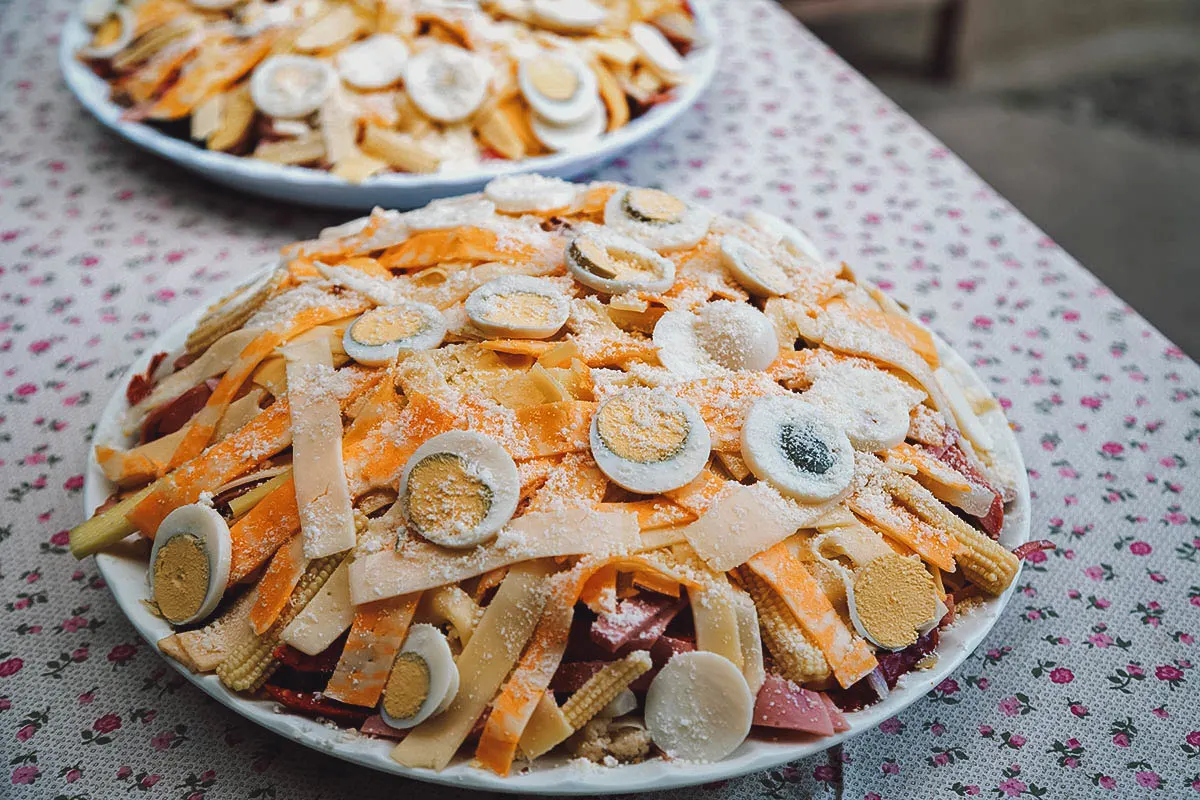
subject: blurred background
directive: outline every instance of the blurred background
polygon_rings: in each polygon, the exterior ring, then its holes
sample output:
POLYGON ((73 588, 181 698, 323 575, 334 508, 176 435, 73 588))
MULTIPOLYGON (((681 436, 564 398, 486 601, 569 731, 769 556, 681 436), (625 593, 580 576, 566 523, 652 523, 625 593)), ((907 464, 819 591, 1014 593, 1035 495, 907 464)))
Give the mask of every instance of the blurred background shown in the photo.
POLYGON ((781 0, 800 20, 952 149, 995 188, 1194 358, 1200 357, 1200 0, 781 0))

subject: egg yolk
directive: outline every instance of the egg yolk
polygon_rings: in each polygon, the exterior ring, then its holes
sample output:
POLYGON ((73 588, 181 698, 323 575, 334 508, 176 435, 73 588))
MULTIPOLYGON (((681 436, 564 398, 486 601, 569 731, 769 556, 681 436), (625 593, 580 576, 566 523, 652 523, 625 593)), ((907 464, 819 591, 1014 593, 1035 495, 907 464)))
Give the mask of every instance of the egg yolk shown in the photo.
POLYGON ((422 534, 442 532, 467 533, 476 529, 483 521, 491 508, 492 490, 484 481, 470 472, 468 462, 460 456, 449 453, 438 453, 423 458, 408 474, 406 508, 408 520, 422 534))
POLYGON ((551 101, 564 102, 571 99, 579 89, 580 81, 574 71, 564 65, 562 61, 552 55, 534 60, 527 68, 530 82, 537 92, 551 101))
POLYGON ((394 663, 384 690, 383 709, 392 717, 398 720, 410 719, 416 715, 427 698, 430 690, 430 671, 428 663, 416 652, 404 652, 399 655, 394 663))
POLYGON ((659 271, 656 265, 634 254, 611 250, 590 239, 584 238, 576 241, 573 246, 577 259, 589 271, 603 278, 627 281, 651 280, 659 277, 659 271))
POLYGON ((681 221, 687 207, 683 201, 663 191, 652 189, 634 189, 627 193, 624 202, 626 212, 635 219, 644 222, 663 224, 677 223, 681 221))
POLYGON ((401 307, 386 307, 374 309, 365 313, 353 324, 351 335, 355 341, 368 346, 376 346, 406 339, 418 334, 425 325, 424 317, 416 309, 401 307))
POLYGON ((878 556, 856 572, 854 583, 855 608, 860 623, 876 642, 890 649, 900 649, 917 641, 917 629, 929 623, 936 611, 937 603, 936 591, 931 575, 917 560, 896 554, 878 556))
POLYGON ((598 433, 608 449, 621 458, 638 463, 655 463, 669 460, 683 449, 690 433, 690 426, 686 415, 670 398, 638 393, 634 396, 619 396, 607 402, 599 412, 597 422, 598 433))
POLYGON ((556 318, 557 305, 552 298, 533 293, 496 294, 488 298, 484 318, 488 323, 504 326, 536 325, 540 326, 552 324, 556 318))
POLYGON ((164 617, 171 622, 178 622, 189 619, 199 611, 207 594, 209 579, 209 565, 208 558, 198 538, 190 535, 176 535, 160 548, 153 566, 154 574, 154 599, 164 617))

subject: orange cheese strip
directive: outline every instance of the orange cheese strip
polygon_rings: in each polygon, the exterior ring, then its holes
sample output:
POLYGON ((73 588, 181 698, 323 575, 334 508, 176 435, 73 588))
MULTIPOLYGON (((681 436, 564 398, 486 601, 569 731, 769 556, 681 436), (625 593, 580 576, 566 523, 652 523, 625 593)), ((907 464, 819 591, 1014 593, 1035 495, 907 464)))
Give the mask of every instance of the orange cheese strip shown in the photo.
POLYGON ((515 355, 528 355, 536 357, 540 357, 560 344, 556 342, 549 342, 537 340, 513 339, 486 340, 479 343, 480 349, 515 355))
POLYGON ((184 435, 180 430, 166 436, 125 451, 102 445, 98 445, 95 449, 96 460, 109 480, 122 485, 135 485, 147 482, 162 475, 172 454, 184 435))
POLYGON ((517 459, 535 458, 589 450, 589 430, 596 403, 584 401, 561 401, 516 409, 515 416, 523 451, 512 455, 517 459))
POLYGON ((746 413, 755 400, 768 395, 781 394, 785 391, 769 377, 761 373, 741 372, 731 376, 688 381, 669 387, 669 391, 696 408, 710 429, 713 450, 741 452, 741 427, 746 413))
POLYGON ((617 571, 614 566, 610 565, 600 569, 586 582, 580 595, 579 600, 589 607, 592 611, 598 614, 615 612, 617 600, 617 571))
POLYGON ((412 236, 403 243, 390 248, 383 253, 378 261, 388 270, 405 270, 433 266, 442 262, 461 261, 487 262, 496 261, 510 261, 533 257, 533 248, 519 242, 508 240, 502 242, 498 234, 488 229, 472 227, 460 227, 451 229, 422 232, 412 236))
POLYGON ((285 449, 291 442, 290 410, 286 399, 279 399, 243 427, 160 481, 159 485, 126 516, 130 522, 146 535, 152 537, 162 519, 177 507, 195 502, 203 491, 217 487, 245 472, 261 461, 285 449))
POLYGON ((663 494, 675 503, 698 517, 706 511, 728 482, 714 473, 711 468, 706 466, 699 476, 688 484, 678 489, 666 492, 663 494))
POLYGON ((277 549, 257 587, 257 594, 254 605, 250 613, 250 621, 255 632, 260 635, 273 625, 286 606, 290 597, 306 568, 309 560, 304 554, 303 543, 300 537, 294 536, 289 543, 277 549))
POLYGON ((148 117, 161 120, 178 119, 187 115, 199 104, 213 95, 228 88, 254 68, 269 52, 280 35, 279 28, 269 28, 242 44, 209 45, 181 76, 146 113, 148 117))
POLYGON ((356 496, 371 488, 386 485, 396 480, 408 459, 418 447, 433 436, 464 426, 457 417, 435 400, 424 395, 413 393, 408 399, 408 404, 398 413, 394 424, 372 426, 359 432, 349 431, 344 442, 347 477, 352 495, 356 496))
POLYGON ((675 597, 679 597, 681 592, 681 585, 676 581, 664 577, 658 573, 644 570, 638 570, 633 573, 632 582, 635 586, 664 595, 675 597))
POLYGON ((953 572, 955 568, 954 556, 964 548, 953 536, 932 526, 895 501, 890 495, 876 489, 869 488, 849 496, 846 503, 856 514, 874 525, 890 538, 897 539, 918 554, 922 559, 947 572, 953 572))
POLYGON ((221 418, 243 384, 254 372, 260 363, 281 344, 317 326, 366 310, 370 303, 365 301, 338 308, 323 307, 306 309, 297 314, 286 328, 280 331, 272 330, 263 333, 248 344, 231 367, 224 374, 203 408, 185 427, 186 432, 169 465, 173 468, 197 456, 209 442, 221 418))
POLYGON ((545 692, 564 655, 573 618, 575 605, 589 580, 605 567, 628 571, 634 569, 656 573, 669 580, 694 586, 694 582, 654 561, 636 556, 619 556, 605 559, 585 559, 568 572, 557 574, 550 579, 550 594, 544 611, 525 651, 499 695, 495 699, 475 754, 480 764, 501 775, 508 775, 521 736, 535 708, 545 692))
POLYGON ((599 505, 600 510, 628 510, 636 513, 641 531, 659 530, 689 523, 697 519, 697 515, 684 507, 664 497, 656 497, 648 499, 623 503, 603 503, 599 505))
POLYGON ((575 205, 570 209, 569 216, 602 215, 608 202, 618 189, 615 185, 595 185, 589 187, 577 200, 575 205))
MULTIPOLYGON (((605 475, 601 472, 588 452, 569 454, 563 457, 548 479, 532 496, 528 507, 528 511, 547 511, 562 503, 583 505, 593 507, 599 504, 607 490, 608 481, 605 475)), ((613 512, 631 509, 614 508, 613 512)))
POLYGON ((230 528, 231 542, 231 558, 229 586, 239 582, 252 573, 274 553, 286 541, 299 531, 300 523, 293 479, 289 476, 285 481, 260 500, 251 510, 230 528))
POLYGON ((936 369, 940 362, 932 335, 926 330, 909 319, 880 310, 850 304, 838 296, 823 305, 827 310, 840 312, 873 328, 885 331, 894 338, 905 344, 922 357, 929 366, 936 369))
POLYGON ((325 696, 354 705, 372 707, 376 705, 385 685, 394 660, 404 642, 421 594, 413 593, 357 606, 347 641, 334 672, 323 692, 325 696))
POLYGON ((780 543, 763 553, 758 554, 747 562, 749 567, 776 590, 805 630, 810 635, 827 659, 840 685, 845 688, 850 686, 874 670, 878 665, 871 646, 846 626, 816 581, 805 568, 803 563, 791 553, 785 543, 780 543))

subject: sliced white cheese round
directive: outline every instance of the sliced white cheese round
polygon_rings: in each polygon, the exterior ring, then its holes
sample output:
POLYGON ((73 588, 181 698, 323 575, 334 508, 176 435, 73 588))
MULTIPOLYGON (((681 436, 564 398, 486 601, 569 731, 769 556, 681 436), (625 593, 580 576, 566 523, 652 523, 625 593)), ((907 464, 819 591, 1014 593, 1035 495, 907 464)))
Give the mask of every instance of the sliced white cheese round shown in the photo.
POLYGON ((532 0, 530 7, 533 21, 540 26, 559 32, 568 33, 590 33, 603 25, 609 13, 603 6, 591 0, 532 0))
POLYGON ((802 502, 817 503, 834 500, 849 488, 854 472, 854 452, 847 436, 820 408, 806 402, 796 395, 763 397, 753 404, 742 426, 742 455, 755 476, 770 483, 781 493, 802 502))
POLYGON ((735 751, 748 736, 753 718, 754 698, 740 670, 728 659, 713 652, 693 651, 675 655, 660 671, 651 683, 646 696, 645 721, 653 743, 673 758, 690 761, 715 762, 725 758, 735 751))
MULTIPOLYGON (((115 5, 110 16, 115 15, 120 25, 120 32, 117 38, 108 44, 99 46, 88 46, 80 49, 79 54, 82 58, 96 60, 109 59, 123 50, 133 41, 136 27, 136 21, 134 13, 127 5, 115 5)), ((100 24, 107 22, 107 16, 100 24)))
POLYGON ((597 76, 577 55, 565 50, 543 51, 520 61, 517 74, 519 88, 535 113, 553 125, 568 126, 581 122, 594 113, 599 94, 597 76))
POLYGON ((620 692, 612 701, 597 713, 597 717, 602 718, 613 719, 624 716, 633 712, 638 708, 638 701, 636 696, 633 691, 629 689, 625 689, 620 692))
POLYGON ((148 573, 151 596, 164 618, 173 625, 185 625, 204 619, 216 609, 222 597, 228 581, 231 560, 231 538, 227 523, 212 506, 196 503, 177 508, 164 518, 155 534, 148 573))
POLYGON ((678 78, 685 69, 685 62, 680 54, 659 29, 642 22, 636 22, 629 27, 629 35, 640 51, 647 63, 662 75, 669 78, 678 78))
POLYGON ((454 45, 439 44, 428 47, 408 60, 405 78, 405 87, 414 104, 427 116, 439 122, 452 123, 464 121, 481 107, 486 99, 494 70, 486 58, 454 45))
POLYGON ((856 449, 872 452, 887 450, 903 442, 908 432, 911 410, 924 399, 924 394, 887 372, 869 367, 838 362, 821 369, 815 381, 803 395, 804 400, 824 409, 832 421, 841 426, 856 449))
POLYGON ((543 214, 565 209, 573 205, 578 194, 578 187, 573 183, 557 178, 532 173, 500 176, 489 182, 484 189, 484 196, 494 203, 496 209, 504 213, 513 214, 536 213, 543 214))
POLYGON ((721 239, 720 249, 721 261, 734 279, 752 294, 762 297, 780 296, 787 293, 790 288, 790 282, 784 270, 772 260, 771 256, 737 236, 727 234, 721 239))
POLYGON ((440 345, 446 333, 446 320, 436 307, 424 303, 406 302, 401 304, 377 307, 366 312, 348 326, 343 336, 343 349, 352 359, 365 366, 377 367, 386 365, 395 359, 400 352, 434 349, 440 345))
POLYGON ((402 39, 391 34, 379 33, 345 47, 336 54, 337 73, 346 84, 357 89, 368 90, 382 89, 395 83, 403 77, 409 54, 408 46, 402 39))
POLYGON ((689 404, 662 390, 645 388, 631 388, 618 393, 602 403, 593 417, 590 433, 591 452, 598 466, 610 480, 629 491, 646 494, 659 493, 682 487, 696 478, 707 463, 711 449, 710 434, 700 414, 689 404))
POLYGON ((298 118, 307 116, 318 110, 335 89, 336 76, 332 67, 327 63, 311 56, 287 54, 271 56, 256 67, 250 81, 251 98, 259 111, 268 116, 283 118, 298 118))
POLYGON ((674 284, 676 273, 675 264, 655 251, 632 239, 596 225, 581 225, 579 234, 567 247, 566 262, 568 270, 577 281, 595 291, 610 294, 621 294, 631 291, 666 292, 674 284))
POLYGON ((600 98, 596 97, 587 116, 578 122, 570 125, 557 125, 537 114, 531 116, 531 127, 536 138, 549 149, 556 152, 574 151, 590 147, 606 132, 608 124, 607 108, 600 98))
POLYGON ((419 623, 411 626, 401 650, 393 664, 380 702, 380 713, 389 726, 403 730, 410 729, 445 710, 453 701, 459 688, 460 676, 452 653, 445 637, 439 629, 429 624, 419 623))
POLYGON ((604 222, 607 227, 641 242, 655 250, 665 252, 695 247, 708 233, 713 217, 711 212, 689 204, 677 197, 661 190, 642 188, 627 188, 614 193, 605 207, 604 222))
POLYGON ((472 323, 486 336, 543 339, 553 336, 566 323, 570 310, 569 299, 552 283, 542 278, 509 274, 492 280, 472 292, 465 302, 465 311, 472 323))
POLYGON ((764 314, 749 304, 718 301, 703 306, 695 312, 683 310, 668 312, 661 317, 654 328, 653 339, 663 365, 682 378, 691 379, 720 374, 725 371, 760 371, 766 369, 778 356, 779 346, 774 326, 764 314))
POLYGON ((414 452, 402 472, 398 502, 408 525, 423 537, 436 544, 453 548, 473 547, 493 538, 515 513, 520 496, 520 478, 513 460, 500 444, 490 437, 471 431, 451 431, 432 438, 414 452))

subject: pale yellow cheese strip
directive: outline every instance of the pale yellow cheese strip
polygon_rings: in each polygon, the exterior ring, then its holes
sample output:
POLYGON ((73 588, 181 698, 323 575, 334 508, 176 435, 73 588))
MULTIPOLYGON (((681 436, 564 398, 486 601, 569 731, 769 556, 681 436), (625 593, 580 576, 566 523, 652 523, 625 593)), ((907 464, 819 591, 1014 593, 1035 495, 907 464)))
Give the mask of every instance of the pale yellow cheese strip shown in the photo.
POLYGON ((531 561, 514 566, 508 573, 456 663, 460 677, 460 687, 454 701, 445 712, 416 727, 391 753, 392 758, 405 766, 441 770, 447 766, 515 664, 539 620, 546 601, 545 578, 552 570, 551 564, 543 561, 531 561))
POLYGON ((694 623, 697 649, 715 653, 724 657, 740 669, 744 667, 744 655, 742 651, 738 617, 734 599, 725 579, 725 576, 715 576, 700 589, 688 591, 694 623), (717 581, 726 582, 722 587, 717 581))
POLYGON ((342 454, 342 422, 338 399, 328 386, 335 380, 328 336, 319 336, 296 342, 284 348, 293 436, 293 465, 296 493, 305 553, 311 559, 338 553, 353 547, 356 541, 352 503, 347 483, 342 454))
POLYGON ((308 655, 316 655, 322 652, 352 624, 355 609, 350 599, 349 570, 348 560, 343 560, 330 576, 319 592, 284 629, 281 634, 281 640, 308 655))
POLYGON ((765 681, 766 674, 757 608, 748 594, 741 590, 730 587, 736 616, 743 660, 742 671, 752 694, 756 695, 765 681))
POLYGON ((558 706, 553 692, 545 691, 535 708, 519 740, 519 747, 525 757, 532 760, 544 754, 573 734, 574 730, 558 706))
POLYGON ((823 516, 835 503, 804 505, 783 497, 768 485, 762 482, 747 486, 729 481, 698 520, 683 528, 683 534, 696 552, 716 572, 725 572, 744 563, 756 554, 765 551, 802 528, 810 526, 823 516))
POLYGON ((450 550, 415 538, 404 538, 399 547, 357 557, 350 567, 351 600, 358 604, 454 583, 505 566, 532 559, 568 555, 631 553, 642 548, 636 514, 628 512, 599 512, 583 506, 568 506, 548 511, 530 513, 512 520, 494 541, 468 551, 450 550))

